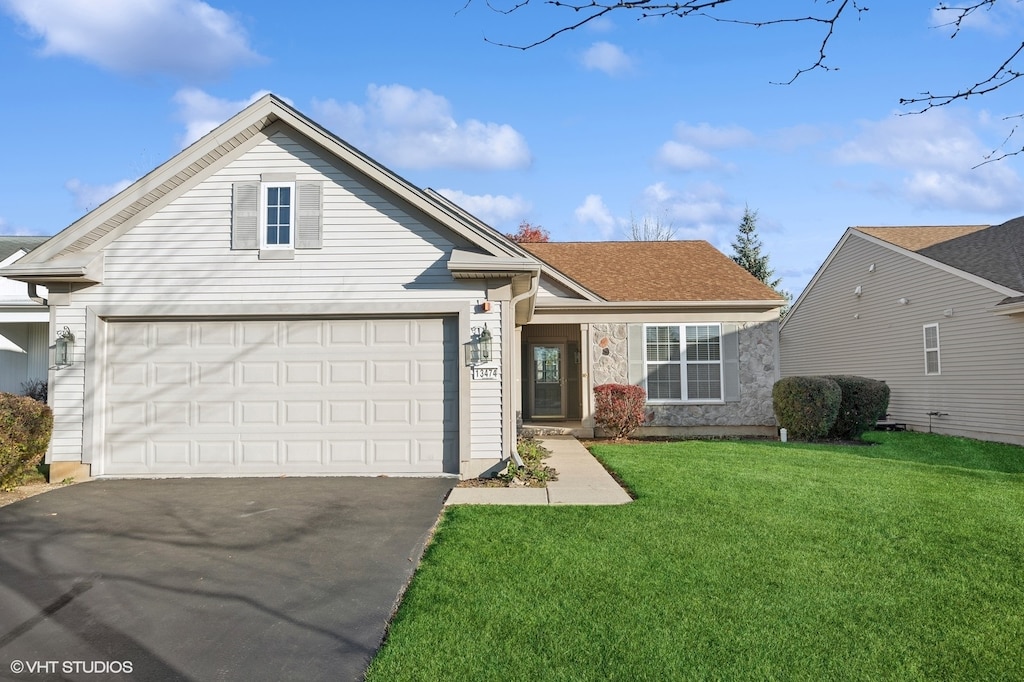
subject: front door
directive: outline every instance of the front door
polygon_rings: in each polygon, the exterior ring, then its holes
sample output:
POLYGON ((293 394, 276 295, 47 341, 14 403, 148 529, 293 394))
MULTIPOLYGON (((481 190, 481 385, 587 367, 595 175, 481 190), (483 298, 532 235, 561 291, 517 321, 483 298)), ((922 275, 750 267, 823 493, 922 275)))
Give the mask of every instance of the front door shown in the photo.
POLYGON ((565 343, 536 343, 529 346, 531 362, 530 383, 531 417, 565 418, 566 384, 564 372, 565 343))

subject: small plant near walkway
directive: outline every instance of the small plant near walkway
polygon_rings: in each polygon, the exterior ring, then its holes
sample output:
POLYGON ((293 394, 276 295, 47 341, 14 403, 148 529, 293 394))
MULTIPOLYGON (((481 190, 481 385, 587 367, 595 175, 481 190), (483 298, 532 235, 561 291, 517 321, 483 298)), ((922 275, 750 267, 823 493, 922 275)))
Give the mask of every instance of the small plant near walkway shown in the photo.
POLYGON ((544 464, 543 460, 551 454, 533 438, 520 438, 517 444, 517 451, 523 461, 523 465, 519 466, 510 460, 507 470, 498 477, 510 486, 545 487, 548 481, 557 479, 557 472, 552 468, 544 464))

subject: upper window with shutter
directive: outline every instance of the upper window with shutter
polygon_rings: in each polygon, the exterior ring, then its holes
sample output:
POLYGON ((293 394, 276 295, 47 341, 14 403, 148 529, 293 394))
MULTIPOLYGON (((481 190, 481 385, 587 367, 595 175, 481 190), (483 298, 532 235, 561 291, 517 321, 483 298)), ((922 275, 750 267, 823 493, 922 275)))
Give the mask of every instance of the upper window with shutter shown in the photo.
POLYGON ((261 193, 262 202, 260 248, 293 248, 294 202, 293 198, 295 189, 294 183, 263 183, 261 193))
POLYGON ((296 249, 322 249, 322 181, 296 181, 293 174, 278 174, 264 173, 261 181, 237 182, 233 184, 232 211, 232 250, 258 250, 260 259, 292 258, 296 249))

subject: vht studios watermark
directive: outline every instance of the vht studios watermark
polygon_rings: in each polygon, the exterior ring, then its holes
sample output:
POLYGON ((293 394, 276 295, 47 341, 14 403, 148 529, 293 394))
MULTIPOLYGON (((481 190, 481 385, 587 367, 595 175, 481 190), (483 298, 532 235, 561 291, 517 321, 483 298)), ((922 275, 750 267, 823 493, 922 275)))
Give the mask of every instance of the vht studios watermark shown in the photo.
POLYGON ((46 674, 131 674, 134 669, 133 663, 129 661, 73 660, 60 661, 56 660, 13 660, 10 664, 10 671, 15 674, 33 674, 37 673, 46 674))

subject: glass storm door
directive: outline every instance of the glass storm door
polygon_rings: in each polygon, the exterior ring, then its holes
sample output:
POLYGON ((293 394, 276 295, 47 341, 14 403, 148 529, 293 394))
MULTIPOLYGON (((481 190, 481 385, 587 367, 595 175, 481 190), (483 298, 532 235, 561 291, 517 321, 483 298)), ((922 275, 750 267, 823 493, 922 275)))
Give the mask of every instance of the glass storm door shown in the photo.
POLYGON ((536 417, 564 417, 566 383, 564 376, 563 360, 565 355, 565 344, 553 344, 537 343, 530 345, 531 371, 530 375, 531 393, 531 416, 536 417))

